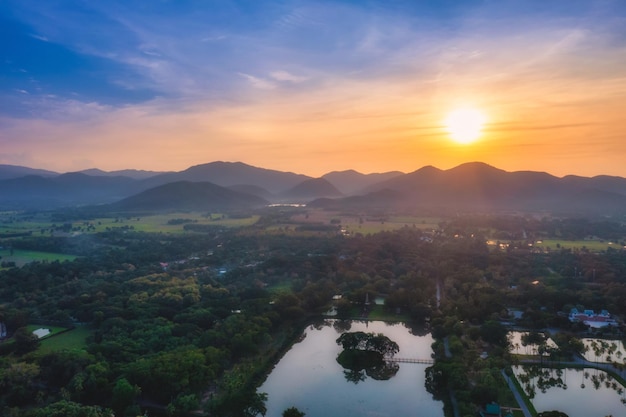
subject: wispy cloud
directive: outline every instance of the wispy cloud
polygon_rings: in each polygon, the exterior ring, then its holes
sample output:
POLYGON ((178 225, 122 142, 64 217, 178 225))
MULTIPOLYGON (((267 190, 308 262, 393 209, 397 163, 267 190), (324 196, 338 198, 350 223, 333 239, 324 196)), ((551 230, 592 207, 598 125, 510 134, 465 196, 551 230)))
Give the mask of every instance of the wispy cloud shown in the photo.
POLYGON ((263 90, 270 90, 276 88, 276 84, 275 84, 268 80, 248 74, 242 73, 237 74, 244 78, 255 88, 263 90))
POLYGON ((283 70, 278 70, 280 71, 274 71, 269 74, 272 78, 278 81, 287 81, 295 83, 300 83, 305 81, 309 79, 308 77, 295 75, 283 70))
POLYGON ((44 42, 49 42, 49 39, 47 37, 40 35, 35 34, 31 34, 30 36, 35 39, 37 39, 44 42))

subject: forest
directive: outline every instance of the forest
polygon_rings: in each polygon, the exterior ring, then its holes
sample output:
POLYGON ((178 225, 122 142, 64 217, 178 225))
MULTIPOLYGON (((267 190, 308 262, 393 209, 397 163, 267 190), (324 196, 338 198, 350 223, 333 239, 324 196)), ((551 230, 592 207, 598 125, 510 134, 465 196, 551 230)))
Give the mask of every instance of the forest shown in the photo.
MULTIPOLYGON (((588 329, 578 323, 570 323, 566 316, 571 308, 606 309, 619 318, 626 315, 626 255, 623 226, 605 221, 509 216, 469 216, 441 220, 435 229, 410 226, 368 234, 343 234, 336 227, 286 230, 259 228, 284 214, 264 213, 255 225, 236 227, 196 227, 189 221, 176 221, 186 226, 183 233, 144 232, 127 227, 58 236, 45 233, 1 238, 0 246, 26 250, 51 250, 78 256, 73 261, 38 261, 0 268, 0 320, 8 332, 0 344, 0 414, 4 416, 96 416, 187 415, 254 416, 264 413, 264 396, 255 391, 269 370, 296 339, 305 325, 321 318, 334 305, 338 318, 359 318, 367 298, 382 297, 385 301, 378 314, 385 318, 420 325, 433 332, 436 364, 429 368, 428 390, 447 403, 447 392, 453 388, 463 416, 472 415, 478 407, 501 396, 497 373, 512 360, 507 352, 506 327, 513 309, 524 312, 516 325, 530 329, 559 328, 572 335, 561 343, 563 356, 576 351, 575 337, 588 329), (583 245, 573 249, 562 247, 540 248, 532 243, 549 238, 568 239, 614 240, 616 247, 596 252, 583 245), (31 329, 43 326, 57 326, 60 334, 40 340, 31 329), (86 335, 82 340, 51 344, 76 332, 86 335), (474 358, 485 349, 491 353, 489 361, 477 363, 474 358), (446 339, 454 359, 445 356, 442 340, 446 339)), ((604 331, 604 336, 623 337, 621 326, 604 331)))

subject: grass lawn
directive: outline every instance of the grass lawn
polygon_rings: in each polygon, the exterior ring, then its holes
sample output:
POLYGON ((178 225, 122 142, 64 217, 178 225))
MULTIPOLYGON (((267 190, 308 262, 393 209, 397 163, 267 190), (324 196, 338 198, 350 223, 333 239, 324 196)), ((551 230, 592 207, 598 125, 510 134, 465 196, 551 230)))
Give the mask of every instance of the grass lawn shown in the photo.
POLYGON ((292 285, 290 281, 283 281, 285 282, 280 282, 275 284, 269 285, 267 288, 268 292, 273 293, 271 294, 291 293, 292 291, 291 285, 292 285))
MULTIPOLYGON (((57 332, 52 332, 52 335, 43 338, 37 353, 42 355, 53 352, 62 351, 69 351, 78 354, 85 354, 87 345, 86 342, 87 337, 91 335, 91 331, 83 326, 79 326, 71 330, 60 334, 57 332)), ((32 327, 36 328, 61 329, 51 326, 45 326, 33 325, 32 327)))
POLYGON ((369 320, 376 320, 394 322, 410 322, 410 317, 406 314, 398 314, 391 312, 386 311, 383 305, 373 305, 368 317, 369 320))
POLYGON ((0 261, 15 262, 18 267, 30 262, 37 261, 49 261, 47 262, 57 261, 61 262, 67 260, 71 261, 77 258, 77 256, 58 253, 44 252, 15 249, 14 248, 12 256, 9 249, 0 249, 0 261))

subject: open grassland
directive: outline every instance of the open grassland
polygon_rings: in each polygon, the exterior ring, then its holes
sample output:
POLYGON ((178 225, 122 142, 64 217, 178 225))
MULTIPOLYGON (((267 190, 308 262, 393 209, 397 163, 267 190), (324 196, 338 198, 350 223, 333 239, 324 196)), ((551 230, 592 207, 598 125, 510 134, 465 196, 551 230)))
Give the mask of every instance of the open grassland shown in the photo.
POLYGON ((170 233, 185 233, 184 224, 208 225, 233 228, 254 225, 259 219, 259 215, 252 215, 244 218, 234 217, 221 213, 198 213, 180 212, 175 213, 135 216, 104 217, 100 218, 75 220, 71 222, 55 222, 43 215, 37 215, 25 217, 13 214, 0 213, 0 235, 30 234, 32 236, 58 236, 87 233, 94 233, 117 229, 127 229, 136 231, 170 233))
POLYGON ((348 234, 361 234, 365 235, 388 231, 398 230, 406 227, 417 228, 424 230, 430 230, 437 229, 441 219, 432 217, 401 215, 371 214, 350 213, 319 209, 311 209, 296 214, 291 217, 292 224, 282 224, 267 230, 275 230, 277 227, 284 231, 292 231, 298 228, 299 225, 308 225, 312 224, 327 225, 335 225, 348 234))
POLYGON ((604 251, 610 248, 619 250, 625 247, 617 242, 604 241, 598 240, 568 240, 548 239, 544 239, 536 242, 532 245, 538 248, 554 250, 565 249, 585 249, 596 252, 600 251, 604 251))
POLYGON ((0 250, 0 262, 15 262, 15 265, 19 267, 31 262, 38 261, 45 261, 49 262, 58 261, 71 261, 77 258, 77 256, 58 253, 45 252, 25 250, 15 249, 12 252, 10 249, 4 248, 0 250))
POLYGON ((186 232, 184 228, 185 224, 207 225, 233 228, 249 226, 253 225, 259 220, 259 216, 255 215, 243 218, 238 218, 230 217, 226 214, 218 214, 214 213, 208 216, 204 213, 169 213, 167 214, 161 214, 137 217, 112 219, 98 219, 97 231, 123 227, 127 226, 136 231, 170 233, 181 233, 186 232), (176 220, 185 220, 177 224, 176 220))

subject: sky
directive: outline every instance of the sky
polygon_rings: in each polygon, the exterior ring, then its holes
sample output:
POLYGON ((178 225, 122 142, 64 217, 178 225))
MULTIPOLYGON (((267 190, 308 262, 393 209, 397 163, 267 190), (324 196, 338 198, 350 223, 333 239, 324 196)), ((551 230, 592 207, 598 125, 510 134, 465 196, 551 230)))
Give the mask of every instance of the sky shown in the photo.
POLYGON ((507 171, 542 171, 557 175, 626 175, 626 0, 438 0, 279 1, 237 0, 83 0, 3 0, 0 4, 0 163, 66 172, 94 168, 110 171, 130 168, 158 171, 177 171, 212 161, 239 161, 259 167, 319 176, 331 171, 353 169, 363 173, 394 171, 411 172, 429 164, 445 170, 466 162, 481 161, 507 171), (472 108, 483 114, 486 121, 476 142, 465 144, 454 143, 445 124, 446 117, 457 108, 472 108))

